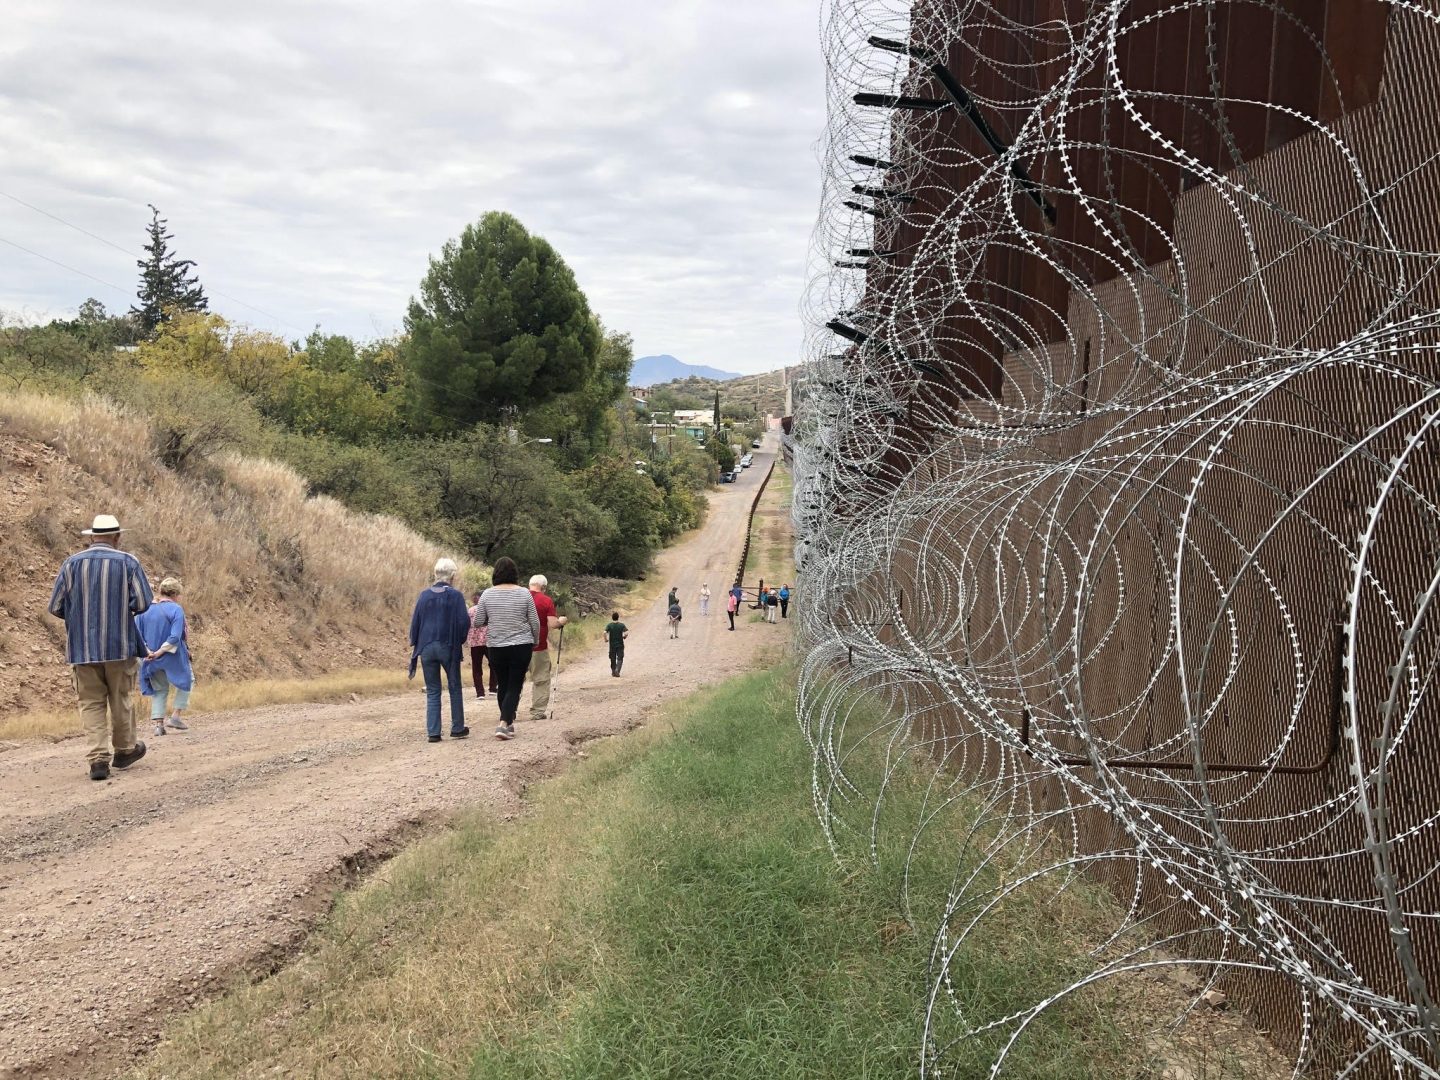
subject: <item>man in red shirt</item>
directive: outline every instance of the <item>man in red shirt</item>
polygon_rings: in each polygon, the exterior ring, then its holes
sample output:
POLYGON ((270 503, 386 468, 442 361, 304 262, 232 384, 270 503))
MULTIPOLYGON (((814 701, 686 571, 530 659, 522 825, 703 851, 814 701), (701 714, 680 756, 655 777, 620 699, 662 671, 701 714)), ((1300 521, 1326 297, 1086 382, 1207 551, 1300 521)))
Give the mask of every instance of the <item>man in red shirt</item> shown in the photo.
POLYGON ((558 615, 554 602, 547 594, 548 580, 544 575, 533 575, 529 581, 529 588, 532 594, 540 624, 539 639, 535 646, 529 670, 532 687, 532 693, 529 716, 531 720, 545 719, 551 694, 552 663, 549 648, 549 632, 566 624, 568 618, 558 615))

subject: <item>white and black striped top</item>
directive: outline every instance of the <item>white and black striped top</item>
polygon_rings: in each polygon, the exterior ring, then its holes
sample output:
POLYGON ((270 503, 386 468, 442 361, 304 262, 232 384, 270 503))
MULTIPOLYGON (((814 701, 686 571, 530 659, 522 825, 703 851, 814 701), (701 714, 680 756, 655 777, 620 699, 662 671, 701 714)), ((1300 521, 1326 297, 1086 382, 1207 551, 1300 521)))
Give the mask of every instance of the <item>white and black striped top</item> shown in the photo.
POLYGON ((473 623, 474 627, 488 627, 487 647, 493 648, 525 644, 533 645, 538 639, 540 631, 539 617, 530 591, 524 587, 506 586, 492 586, 484 591, 475 609, 473 623))

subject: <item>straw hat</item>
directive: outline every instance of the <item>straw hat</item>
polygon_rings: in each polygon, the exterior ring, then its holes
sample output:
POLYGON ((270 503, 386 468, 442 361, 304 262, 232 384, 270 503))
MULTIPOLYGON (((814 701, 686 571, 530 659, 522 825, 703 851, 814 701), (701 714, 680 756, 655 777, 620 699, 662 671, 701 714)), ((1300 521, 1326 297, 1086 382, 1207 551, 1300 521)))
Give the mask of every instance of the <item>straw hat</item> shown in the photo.
POLYGON ((81 535, 89 536, 98 535, 110 535, 120 533, 122 530, 117 518, 111 515, 101 514, 94 517, 91 528, 82 530, 81 535))

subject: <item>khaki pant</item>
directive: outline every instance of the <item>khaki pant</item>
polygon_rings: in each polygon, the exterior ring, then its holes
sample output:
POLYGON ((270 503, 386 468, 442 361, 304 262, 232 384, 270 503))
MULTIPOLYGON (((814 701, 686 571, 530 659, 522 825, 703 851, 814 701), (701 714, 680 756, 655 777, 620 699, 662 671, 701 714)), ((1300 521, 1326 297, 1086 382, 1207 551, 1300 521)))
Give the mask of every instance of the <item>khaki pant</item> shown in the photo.
POLYGON ((547 711, 551 694, 552 663, 549 649, 533 652, 528 674, 532 684, 532 695, 530 707, 530 718, 534 720, 543 719, 547 711))
POLYGON ((112 753, 129 752, 135 748, 136 738, 133 708, 133 697, 139 666, 138 659, 72 666, 72 681, 78 697, 81 720, 90 743, 86 761, 110 763, 112 753))

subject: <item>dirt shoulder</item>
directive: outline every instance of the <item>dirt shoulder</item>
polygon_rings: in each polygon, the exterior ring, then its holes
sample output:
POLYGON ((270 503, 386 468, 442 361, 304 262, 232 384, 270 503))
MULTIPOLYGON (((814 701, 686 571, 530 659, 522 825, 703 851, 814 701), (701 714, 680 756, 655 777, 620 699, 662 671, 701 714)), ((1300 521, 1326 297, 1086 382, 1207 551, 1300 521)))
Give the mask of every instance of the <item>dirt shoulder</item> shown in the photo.
POLYGON ((702 620, 696 595, 703 580, 719 598, 734 571, 754 486, 741 482, 714 493, 707 525, 659 559, 660 573, 679 589, 686 613, 679 640, 668 640, 662 599, 632 617, 624 677, 611 679, 604 651, 596 648, 557 675, 554 720, 530 724, 522 702, 519 739, 506 743, 489 738, 497 713, 493 698, 467 700, 468 741, 425 742, 421 692, 345 705, 279 706, 211 716, 189 733, 154 739, 147 759, 104 784, 87 781, 80 742, 23 745, 0 754, 0 894, 0 1076, 97 1076, 117 1071, 155 1043, 164 1018, 213 993, 236 976, 281 964, 347 880, 421 830, 437 827, 462 808, 483 805, 506 817, 519 813, 524 785, 559 768, 588 739, 621 733, 641 723, 659 704, 772 658, 788 638, 788 627, 745 622, 730 634, 720 603, 702 620))

